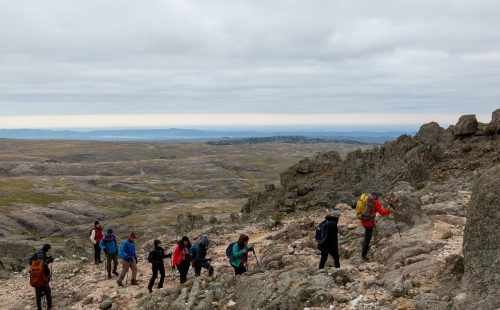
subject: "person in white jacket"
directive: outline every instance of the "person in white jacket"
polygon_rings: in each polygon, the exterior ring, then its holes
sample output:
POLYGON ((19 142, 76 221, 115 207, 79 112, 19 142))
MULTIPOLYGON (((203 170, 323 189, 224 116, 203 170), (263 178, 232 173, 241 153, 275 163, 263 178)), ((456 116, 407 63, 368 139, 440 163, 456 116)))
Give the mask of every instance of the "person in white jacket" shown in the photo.
POLYGON ((90 240, 93 243, 94 247, 94 256, 95 264, 99 264, 103 262, 101 259, 101 249, 99 245, 104 236, 103 235, 103 229, 99 222, 100 221, 94 221, 94 226, 91 231, 90 240))

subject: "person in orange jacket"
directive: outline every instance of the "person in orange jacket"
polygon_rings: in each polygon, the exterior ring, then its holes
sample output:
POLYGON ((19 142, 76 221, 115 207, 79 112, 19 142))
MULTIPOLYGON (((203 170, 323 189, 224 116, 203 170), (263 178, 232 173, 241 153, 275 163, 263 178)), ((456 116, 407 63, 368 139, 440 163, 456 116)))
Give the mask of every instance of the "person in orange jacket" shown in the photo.
POLYGON ((376 212, 383 216, 391 213, 393 211, 384 209, 378 199, 381 196, 376 191, 371 194, 373 200, 373 204, 372 204, 370 212, 373 216, 370 220, 361 220, 361 225, 364 227, 365 231, 364 239, 362 249, 362 260, 365 261, 369 260, 367 256, 370 247, 370 243, 372 238, 373 230, 376 224, 375 225, 376 212))
POLYGON ((180 274, 180 283, 182 284, 187 281, 187 275, 190 267, 191 255, 190 256, 191 243, 188 237, 184 236, 177 244, 173 253, 172 258, 172 269, 174 270, 177 268, 180 274))

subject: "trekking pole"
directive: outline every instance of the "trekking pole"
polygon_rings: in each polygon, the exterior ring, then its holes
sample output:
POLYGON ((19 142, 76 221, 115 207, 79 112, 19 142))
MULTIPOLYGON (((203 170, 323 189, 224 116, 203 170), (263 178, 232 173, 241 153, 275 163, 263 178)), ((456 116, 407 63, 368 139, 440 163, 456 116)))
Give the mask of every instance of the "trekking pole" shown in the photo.
MULTIPOLYGON (((398 222, 396 220, 394 215, 392 216, 393 220, 395 223, 400 239, 402 242, 402 237, 399 227, 398 222)), ((391 203, 390 205, 393 210, 394 210, 394 207, 391 203)))
POLYGON ((255 250, 254 249, 252 250, 257 263, 258 268, 261 269, 261 266, 256 254, 255 250))

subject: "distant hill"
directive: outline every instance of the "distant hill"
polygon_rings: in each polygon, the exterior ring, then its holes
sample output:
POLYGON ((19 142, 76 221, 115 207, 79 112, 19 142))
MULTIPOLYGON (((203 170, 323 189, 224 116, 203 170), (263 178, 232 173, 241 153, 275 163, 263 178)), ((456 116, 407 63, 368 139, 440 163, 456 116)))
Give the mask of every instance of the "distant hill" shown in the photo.
MULTIPOLYGON (((286 136, 289 144, 298 142, 290 142, 298 137, 313 139, 306 143, 319 143, 320 140, 325 140, 322 142, 361 143, 376 144, 391 140, 404 133, 413 134, 412 132, 402 131, 337 131, 319 130, 315 131, 307 130, 212 130, 187 129, 171 128, 169 129, 130 129, 79 131, 73 130, 52 130, 30 129, 0 129, 0 138, 17 139, 44 140, 86 140, 109 141, 172 141, 195 140, 215 140, 261 138, 270 139, 270 137, 278 137, 271 139, 278 140, 282 140, 286 136)), ((248 140, 242 143, 249 143, 248 140)))
POLYGON ((364 145, 368 143, 347 139, 339 139, 315 138, 300 136, 273 136, 271 137, 259 137, 249 138, 231 139, 227 139, 212 141, 208 141, 207 144, 220 146, 225 145, 257 144, 264 143, 276 143, 305 144, 328 143, 332 143, 355 144, 364 145))

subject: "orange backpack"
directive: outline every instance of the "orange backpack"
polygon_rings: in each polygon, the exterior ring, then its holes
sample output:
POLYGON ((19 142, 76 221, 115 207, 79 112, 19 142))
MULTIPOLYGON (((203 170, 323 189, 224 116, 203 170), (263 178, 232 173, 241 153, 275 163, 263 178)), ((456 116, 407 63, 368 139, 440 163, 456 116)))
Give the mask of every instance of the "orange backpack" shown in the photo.
POLYGON ((43 258, 37 258, 36 260, 32 260, 30 272, 30 285, 33 287, 40 287, 45 285, 49 283, 49 278, 45 275, 44 270, 45 267, 43 258))

